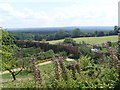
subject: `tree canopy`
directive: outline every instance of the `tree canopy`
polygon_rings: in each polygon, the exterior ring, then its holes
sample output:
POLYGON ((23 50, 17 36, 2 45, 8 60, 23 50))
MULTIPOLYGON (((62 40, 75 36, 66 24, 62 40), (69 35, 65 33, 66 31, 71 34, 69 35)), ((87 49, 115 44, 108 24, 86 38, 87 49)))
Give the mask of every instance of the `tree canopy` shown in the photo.
POLYGON ((2 64, 2 71, 8 70, 11 74, 13 76, 14 80, 16 80, 15 75, 18 75, 14 73, 16 72, 12 71, 12 70, 17 67, 16 64, 17 59, 14 55, 14 51, 18 48, 17 47, 14 43, 14 39, 15 40, 7 31, 3 30, 2 31, 2 27, 0 31, 2 32, 2 49, 0 53, 1 53, 2 57, 2 59, 0 61, 2 64))
POLYGON ((74 29, 72 33, 72 37, 79 37, 80 35, 80 30, 81 29, 78 28, 74 29))

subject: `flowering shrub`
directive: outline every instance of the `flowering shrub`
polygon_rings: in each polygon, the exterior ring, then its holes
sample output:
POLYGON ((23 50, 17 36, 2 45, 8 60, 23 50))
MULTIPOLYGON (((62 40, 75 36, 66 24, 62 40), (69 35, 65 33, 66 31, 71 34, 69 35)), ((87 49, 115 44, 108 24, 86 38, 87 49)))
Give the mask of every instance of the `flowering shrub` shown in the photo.
POLYGON ((35 62, 36 63, 40 63, 53 60, 53 58, 49 58, 51 59, 47 59, 35 62))
POLYGON ((31 58, 31 64, 30 68, 34 77, 35 83, 42 84, 42 82, 41 71, 40 70, 36 68, 35 63, 35 58, 31 58))

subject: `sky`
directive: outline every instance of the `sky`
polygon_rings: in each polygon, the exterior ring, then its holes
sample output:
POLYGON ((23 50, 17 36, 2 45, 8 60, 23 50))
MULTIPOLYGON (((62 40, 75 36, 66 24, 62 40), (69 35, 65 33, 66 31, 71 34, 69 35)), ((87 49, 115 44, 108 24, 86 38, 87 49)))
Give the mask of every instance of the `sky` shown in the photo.
POLYGON ((118 4, 119 0, 0 0, 0 26, 4 28, 18 28, 37 27, 54 27, 73 26, 113 26, 118 25, 118 4))

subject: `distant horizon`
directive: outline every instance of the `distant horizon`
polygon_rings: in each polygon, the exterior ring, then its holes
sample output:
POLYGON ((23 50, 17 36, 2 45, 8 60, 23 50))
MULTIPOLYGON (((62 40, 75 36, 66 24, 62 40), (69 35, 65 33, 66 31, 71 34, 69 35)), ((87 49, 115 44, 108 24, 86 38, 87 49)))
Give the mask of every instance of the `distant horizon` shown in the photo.
MULTIPOLYGON (((110 25, 112 26, 50 26, 46 27, 48 26, 44 27, 10 27, 6 28, 6 29, 10 28, 8 29, 12 28, 10 29, 19 28, 60 28, 64 27, 62 28, 67 27, 113 27, 117 25, 112 25, 114 26, 110 25)), ((3 26, 3 28, 4 28, 4 27, 3 26)))
POLYGON ((69 26, 65 27, 43 27, 45 28, 41 27, 36 27, 32 28, 34 27, 30 28, 31 27, 27 28, 8 28, 5 30, 10 31, 15 31, 22 32, 20 31, 25 32, 30 32, 28 31, 32 32, 30 31, 35 32, 39 32, 40 31, 41 32, 46 31, 50 32, 49 31, 55 32, 61 30, 68 31, 68 32, 73 30, 77 28, 78 28, 82 31, 85 32, 83 31, 88 31, 86 32, 90 31, 89 32, 93 31, 91 32, 96 31, 113 31, 114 30, 114 26, 69 26))

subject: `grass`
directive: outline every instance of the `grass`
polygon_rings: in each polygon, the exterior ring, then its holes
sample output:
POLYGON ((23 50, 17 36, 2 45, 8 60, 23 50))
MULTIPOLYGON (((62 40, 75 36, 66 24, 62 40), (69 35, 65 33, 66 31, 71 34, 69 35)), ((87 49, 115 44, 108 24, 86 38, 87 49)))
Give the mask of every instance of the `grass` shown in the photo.
MULTIPOLYGON (((25 78, 33 76, 29 73, 26 73, 26 70, 23 70, 21 73, 16 76, 16 78, 25 78)), ((10 73, 6 73, 2 75, 2 79, 12 79, 12 77, 10 73)))
MULTIPOLYGON (((109 42, 107 41, 116 42, 118 40, 118 36, 117 35, 115 36, 111 36, 97 37, 86 37, 76 38, 72 38, 78 43, 84 41, 85 43, 90 44, 99 44, 109 42)), ((57 40, 49 41, 50 44, 55 44, 61 42, 63 42, 64 39, 60 39, 62 40, 57 40)))
MULTIPOLYGON (((10 73, 8 73, 1 75, 0 76, 2 76, 2 80, 3 80, 2 84, 2 88, 14 88, 12 87, 17 88, 27 88, 27 87, 31 88, 35 88, 38 87, 34 84, 33 75, 30 73, 26 73, 26 70, 23 70, 20 74, 16 76, 17 80, 13 82, 11 81, 13 80, 12 77, 10 73)), ((49 64, 38 66, 37 66, 41 71, 41 73, 43 78, 42 79, 47 82, 51 82, 49 81, 52 80, 54 77, 54 73, 53 75, 54 71, 54 64, 53 63, 49 63, 49 64)), ((75 62, 76 61, 65 61, 66 66, 67 64, 75 62)))
MULTIPOLYGON (((50 74, 52 70, 53 72, 54 64, 53 63, 49 63, 49 64, 38 66, 38 67, 44 75, 46 72, 50 72, 50 74)), ((32 74, 31 73, 27 73, 27 70, 23 70, 21 73, 16 76, 16 78, 29 78, 27 77, 32 78, 32 74)), ((6 79, 12 79, 12 77, 10 73, 6 73, 1 75, 0 74, 0 78, 1 76, 3 80, 6 79)), ((74 62, 76 61, 65 61, 65 64, 68 64, 74 62)))
POLYGON ((102 53, 107 52, 107 49, 106 48, 102 48, 104 49, 100 50, 100 52, 104 52, 102 53))

